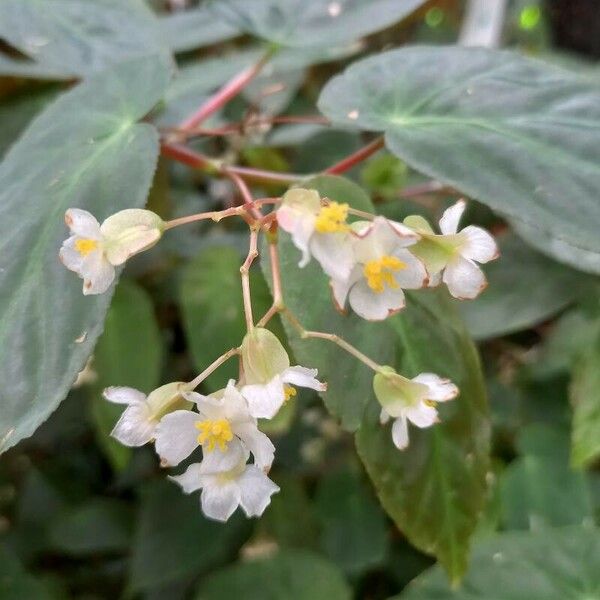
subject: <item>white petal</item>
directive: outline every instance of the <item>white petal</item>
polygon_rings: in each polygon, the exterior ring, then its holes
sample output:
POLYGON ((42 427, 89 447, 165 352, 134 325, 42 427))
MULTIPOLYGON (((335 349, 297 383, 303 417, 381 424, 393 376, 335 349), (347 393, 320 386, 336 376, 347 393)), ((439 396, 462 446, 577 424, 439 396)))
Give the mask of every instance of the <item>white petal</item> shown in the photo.
POLYGON ((75 246, 76 241, 81 238, 77 236, 72 236, 63 242, 62 246, 59 252, 59 258, 66 268, 79 274, 81 270, 84 258, 76 249, 75 246))
POLYGON ((310 239, 314 231, 315 218, 314 214, 302 212, 290 207, 283 205, 277 210, 277 217, 278 223, 284 231, 290 233, 294 244, 302 253, 299 263, 299 267, 305 267, 308 263, 310 259, 309 244, 310 239))
POLYGON ((399 286, 404 289, 420 289, 426 286, 428 282, 428 274, 423 262, 416 257, 407 250, 403 249, 398 249, 393 255, 403 262, 406 266, 398 271, 393 272, 394 277, 399 286))
POLYGON ((87 211, 75 208, 69 208, 65 214, 65 222, 72 232, 78 236, 88 239, 101 239, 100 225, 94 216, 87 211))
POLYGON ((406 409, 406 417, 415 425, 420 428, 426 428, 431 426, 438 421, 438 415, 437 410, 433 407, 421 402, 418 406, 412 407, 406 409))
POLYGON ((429 275, 428 288, 434 288, 441 284, 442 278, 442 272, 439 272, 432 275, 431 272, 429 275))
POLYGON ((442 217, 439 222, 441 232, 446 235, 451 234, 455 234, 457 231, 459 222, 466 207, 466 203, 464 200, 460 200, 452 206, 445 210, 442 217))
POLYGON ((254 465, 249 465, 239 479, 238 482, 241 494, 241 505, 248 517, 260 516, 270 503, 272 494, 279 492, 279 487, 269 479, 263 471, 254 465))
POLYGON ((123 413, 110 434, 121 443, 126 446, 135 447, 143 446, 153 438, 156 426, 156 422, 150 418, 150 412, 146 404, 131 404, 123 413))
POLYGON ((310 249, 311 253, 321 266, 324 272, 330 277, 337 279, 347 279, 356 263, 350 235, 346 233, 315 233, 310 240, 310 249))
POLYGON ((102 251, 98 250, 89 254, 85 259, 82 266, 82 276, 84 277, 83 294, 86 295, 101 294, 108 290, 115 277, 115 271, 113 266, 106 260, 102 251))
POLYGON ((118 404, 139 404, 144 403, 146 399, 146 395, 140 391, 136 389, 128 387, 117 387, 113 386, 105 389, 103 393, 104 398, 109 401, 118 404))
POLYGON ((234 380, 230 380, 225 390, 222 402, 224 406, 226 418, 233 423, 244 422, 254 422, 249 410, 248 403, 236 387, 236 383, 234 380))
POLYGON ((366 281, 363 279, 354 285, 349 294, 349 302, 354 311, 360 316, 365 319, 374 321, 386 319, 392 313, 402 309, 405 305, 405 298, 401 288, 393 289, 386 286, 383 292, 379 293, 372 290, 368 285, 366 281))
POLYGON ((296 386, 313 389, 317 391, 326 391, 328 385, 315 379, 318 374, 317 369, 311 369, 300 366, 292 366, 285 370, 281 375, 282 380, 286 383, 296 386))
POLYGON ((240 438, 254 457, 254 461, 257 466, 262 469, 268 469, 272 465, 274 458, 275 448, 268 436, 261 432, 254 423, 237 424, 233 429, 233 433, 240 438))
POLYGON ((195 425, 201 418, 199 414, 191 411, 183 410, 178 410, 164 416, 157 426, 155 433, 155 443, 156 451, 165 464, 162 466, 175 466, 190 455, 198 446, 198 436, 199 432, 195 425))
POLYGON ((380 413, 380 424, 384 425, 390 420, 390 416, 388 412, 384 409, 382 408, 381 412, 380 413))
POLYGON ((362 267, 358 265, 354 267, 354 268, 347 279, 336 279, 334 278, 330 279, 330 286, 335 306, 339 311, 344 312, 345 307, 349 291, 354 284, 362 278, 362 267))
POLYGON ((460 232, 460 236, 465 238, 464 244, 460 250, 460 254, 464 257, 480 263, 486 263, 498 257, 498 248, 495 239, 486 231, 480 227, 472 226, 468 226, 460 232))
POLYGON ((235 482, 231 481, 226 483, 213 485, 205 484, 202 490, 201 497, 201 503, 202 509, 206 517, 220 521, 227 521, 240 504, 240 491, 238 486, 235 482))
POLYGON ((250 414, 256 418, 265 418, 269 419, 276 415, 283 404, 285 397, 283 382, 278 375, 266 384, 255 384, 243 386, 241 392, 248 402, 250 414))
POLYGON ((405 417, 401 417, 394 420, 392 427, 392 439, 394 444, 398 449, 403 450, 409 445, 408 423, 405 417))
POLYGON ((449 263, 444 271, 442 279, 447 286, 451 295, 459 299, 472 299, 478 296, 485 288, 487 284, 484 273, 474 262, 459 256, 455 258, 449 263))
POLYGON ((245 449, 236 437, 227 446, 226 451, 221 451, 218 447, 210 452, 204 452, 204 458, 201 464, 201 471, 203 475, 212 475, 225 473, 237 468, 241 465, 245 464, 249 456, 249 452, 245 449))
POLYGON ((196 404, 199 414, 203 419, 216 420, 224 418, 225 410, 222 399, 211 396, 205 396, 196 392, 183 392, 182 395, 185 399, 196 404))
POLYGON ((407 247, 413 245, 420 239, 420 235, 405 225, 391 220, 387 220, 388 225, 397 237, 395 244, 398 247, 407 247))
POLYGON ((190 465, 182 475, 176 476, 170 476, 169 479, 173 480, 182 487, 184 493, 189 494, 203 487, 205 480, 204 476, 202 475, 200 463, 195 463, 190 465))
POLYGON ((438 402, 442 402, 450 400, 456 397, 459 391, 456 385, 451 380, 444 378, 432 373, 423 373, 412 379, 415 382, 424 384, 428 386, 429 390, 427 394, 427 399, 438 402))

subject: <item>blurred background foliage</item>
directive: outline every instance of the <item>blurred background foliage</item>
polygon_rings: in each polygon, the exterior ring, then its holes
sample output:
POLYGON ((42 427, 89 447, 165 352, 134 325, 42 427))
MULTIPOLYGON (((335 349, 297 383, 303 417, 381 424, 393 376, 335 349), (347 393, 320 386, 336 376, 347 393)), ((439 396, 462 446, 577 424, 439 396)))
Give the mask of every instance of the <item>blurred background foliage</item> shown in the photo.
MULTIPOLYGON (((600 288, 597 278, 560 264, 530 248, 484 206, 471 203, 467 220, 487 226, 498 236, 503 258, 487 268, 490 286, 480 299, 458 306, 469 331, 479 344, 490 398, 493 429, 493 469, 488 473, 489 497, 474 543, 476 571, 488 584, 488 597, 468 573, 466 582, 482 595, 453 595, 432 559, 412 548, 383 511, 358 460, 353 441, 326 412, 318 398, 304 390, 266 429, 279 449, 272 477, 282 488, 261 520, 249 521, 238 515, 225 525, 205 520, 194 497, 185 496, 163 476, 152 448, 126 449, 107 437, 121 408, 102 401, 99 391, 107 385, 126 385, 149 391, 162 382, 187 379, 242 338, 244 326, 238 272, 247 231, 234 222, 194 225, 174 232, 150 252, 130 262, 116 292, 103 333, 92 358, 66 400, 37 433, 2 456, 0 463, 0 599, 70 598, 218 599, 385 599, 400 593, 411 580, 423 573, 404 598, 537 598, 527 595, 527 566, 541 568, 546 548, 558 564, 567 558, 585 563, 598 587, 599 535, 588 538, 600 515, 600 473, 594 460, 600 448, 600 288), (508 581, 521 573, 521 596, 506 586, 506 595, 494 596, 500 581, 508 581)), ((600 14, 595 0, 512 0, 504 22, 505 44, 599 78, 596 61, 600 53, 600 14)), ((316 172, 361 146, 361 134, 309 125, 288 125, 271 130, 252 125, 223 148, 218 141, 201 142, 238 156, 246 165, 284 171, 316 172)), ((336 57, 282 57, 211 124, 248 117, 248 110, 273 115, 311 113, 322 84, 357 54, 351 50, 336 57), (280 93, 264 93, 277 85, 280 93)), ((159 123, 173 123, 199 104, 199 100, 257 57, 243 36, 198 51, 186 45, 185 28, 164 28, 180 45, 180 75, 158 116, 159 123)), ((436 220, 452 199, 439 192, 401 200, 399 190, 421 184, 424 178, 384 151, 349 175, 370 192, 379 212, 396 220, 415 212, 436 220)), ((220 208, 233 202, 234 190, 227 184, 161 161, 148 206, 165 217, 220 208)), ((369 37, 360 54, 408 43, 450 43, 457 39, 465 6, 458 0, 434 0, 403 23, 369 37)), ((67 85, 4 76, 0 81, 0 155, 4 154, 30 120, 67 85)), ((256 312, 263 313, 271 301, 261 270, 252 271, 256 312)), ((204 392, 214 391, 237 373, 228 366, 205 381, 204 392)), ((187 2, 152 0, 152 7, 163 15, 183 7, 187 2)), ((564 598, 559 583, 550 598, 564 598)), ((267 187, 264 194, 278 194, 282 188, 267 187)))

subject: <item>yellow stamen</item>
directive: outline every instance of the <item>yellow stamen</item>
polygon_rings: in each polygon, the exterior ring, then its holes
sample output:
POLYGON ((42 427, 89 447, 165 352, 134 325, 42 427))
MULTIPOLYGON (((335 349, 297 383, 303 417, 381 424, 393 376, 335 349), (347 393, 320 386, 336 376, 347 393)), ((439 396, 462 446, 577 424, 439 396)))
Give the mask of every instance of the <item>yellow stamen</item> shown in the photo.
POLYGON ((219 449, 224 452, 227 448, 228 443, 233 439, 233 434, 229 422, 225 419, 211 420, 199 421, 195 423, 195 427, 201 432, 197 439, 199 444, 203 445, 206 451, 211 452, 218 445, 219 449))
POLYGON ((78 253, 83 257, 87 256, 88 254, 97 249, 98 245, 98 241, 91 239, 80 238, 75 241, 75 248, 78 253))
POLYGON ((284 398, 284 402, 286 402, 291 398, 296 396, 297 394, 297 390, 292 386, 288 385, 284 385, 284 392, 285 396, 284 398))
POLYGON ((367 262, 364 266, 363 272, 368 284, 371 289, 377 293, 383 293, 386 284, 392 289, 397 289, 399 286, 392 273, 406 268, 407 266, 404 262, 395 257, 386 255, 379 259, 367 262))
POLYGON ((344 232, 349 230, 349 226, 346 222, 348 214, 348 204, 342 204, 335 202, 331 202, 327 205, 322 207, 316 218, 315 227, 316 231, 320 233, 329 233, 344 232))
POLYGON ((425 399, 427 400, 424 400, 424 404, 430 407, 436 408, 435 407, 437 406, 437 402, 429 399, 425 399))

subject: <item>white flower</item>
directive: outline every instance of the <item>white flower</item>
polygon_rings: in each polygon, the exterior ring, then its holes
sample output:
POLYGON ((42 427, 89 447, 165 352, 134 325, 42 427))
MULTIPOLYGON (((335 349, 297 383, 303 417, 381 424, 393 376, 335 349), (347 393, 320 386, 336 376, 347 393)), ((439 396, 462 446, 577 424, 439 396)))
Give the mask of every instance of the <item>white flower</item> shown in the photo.
POLYGON ((260 516, 270 503, 272 495, 280 490, 257 465, 246 464, 250 453, 243 447, 239 440, 235 439, 230 443, 227 453, 213 452, 207 454, 202 462, 190 465, 183 475, 171 477, 188 494, 201 489, 201 505, 203 513, 209 518, 226 522, 240 505, 248 517, 260 516))
POLYGON ((139 209, 129 209, 121 211, 109 217, 100 225, 93 215, 84 210, 72 208, 65 212, 65 221, 72 234, 62 245, 59 256, 64 265, 84 279, 83 291, 84 295, 104 293, 115 278, 115 266, 121 265, 131 256, 153 246, 161 237, 164 224, 158 216, 150 211, 139 209))
POLYGON ((422 241, 410 249, 412 252, 424 261, 431 276, 430 286, 439 285, 440 279, 446 284, 451 295, 460 299, 472 299, 479 295, 487 285, 485 275, 476 263, 486 263, 498 257, 498 249, 494 238, 484 229, 474 226, 469 226, 458 232, 458 224, 466 206, 465 200, 460 200, 444 212, 439 224, 442 235, 435 235, 425 219, 413 216, 406 219, 405 223, 415 228, 422 237, 422 241))
POLYGON ((405 248, 418 242, 419 236, 409 228, 381 217, 376 217, 373 222, 358 222, 353 225, 357 235, 354 244, 356 265, 348 278, 344 279, 332 278, 331 283, 334 299, 339 309, 343 310, 347 300, 354 311, 360 316, 369 320, 382 320, 403 308, 406 304, 403 289, 416 289, 426 286, 428 279, 427 272, 423 263, 405 248))
POLYGON ((277 413, 285 401, 296 394, 294 386, 305 387, 320 391, 326 391, 327 385, 316 380, 317 370, 298 366, 291 367, 287 353, 275 335, 263 328, 255 328, 245 336, 241 348, 243 375, 243 385, 240 392, 248 402, 250 413, 253 417, 270 419, 277 413))
POLYGON ((156 443, 156 450, 166 466, 175 466, 190 455, 201 444, 205 456, 213 451, 226 452, 233 439, 240 439, 245 447, 253 454, 255 464, 262 469, 269 469, 273 461, 275 448, 267 436, 258 430, 256 419, 250 415, 247 403, 235 387, 235 382, 231 379, 226 389, 211 396, 204 396, 195 392, 183 393, 186 399, 196 404, 198 412, 187 410, 178 410, 165 415, 159 423, 155 433, 156 443))
POLYGON ((189 407, 190 403, 182 397, 182 393, 189 391, 188 383, 181 382, 173 382, 157 388, 147 396, 139 390, 127 387, 109 387, 104 390, 104 397, 111 402, 128 405, 110 434, 124 445, 133 447, 141 446, 154 439, 157 426, 162 417, 170 411, 189 407))
POLYGON ((392 439, 397 448, 404 449, 408 446, 409 441, 408 428, 408 421, 420 428, 430 427, 438 421, 438 413, 436 409, 436 403, 451 400, 457 396, 458 388, 448 379, 444 379, 432 373, 423 373, 412 379, 408 379, 400 375, 391 367, 384 367, 374 376, 373 385, 375 394, 382 407, 380 419, 383 425, 392 417, 395 419, 392 428, 392 439))
POLYGON ((352 237, 350 227, 347 223, 348 205, 330 201, 325 205, 321 205, 321 199, 317 191, 297 188, 289 190, 283 197, 281 205, 277 211, 277 218, 280 228, 291 234, 293 243, 302 253, 299 267, 307 266, 311 255, 318 261, 327 275, 331 277, 344 278, 348 277, 354 264, 352 248, 352 237))

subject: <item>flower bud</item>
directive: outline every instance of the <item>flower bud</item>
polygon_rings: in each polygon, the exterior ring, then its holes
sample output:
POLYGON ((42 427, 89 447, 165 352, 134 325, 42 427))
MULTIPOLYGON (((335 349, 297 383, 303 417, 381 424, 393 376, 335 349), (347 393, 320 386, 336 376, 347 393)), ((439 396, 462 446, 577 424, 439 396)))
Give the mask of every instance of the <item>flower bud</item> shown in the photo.
POLYGON ((427 391, 427 386, 410 380, 398 374, 395 369, 389 366, 383 366, 374 377, 373 382, 373 387, 377 400, 390 416, 395 417, 400 417, 403 409, 417 404, 427 391))
POLYGON ((288 354, 276 336, 268 330, 263 328, 255 328, 246 334, 241 346, 241 353, 245 384, 261 384, 269 382, 276 376, 284 372, 290 365, 288 354))

